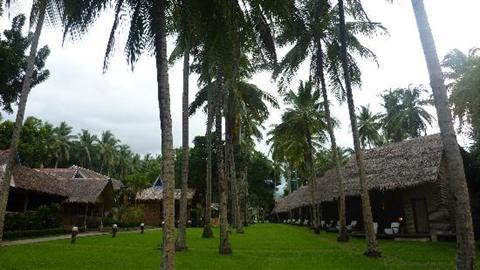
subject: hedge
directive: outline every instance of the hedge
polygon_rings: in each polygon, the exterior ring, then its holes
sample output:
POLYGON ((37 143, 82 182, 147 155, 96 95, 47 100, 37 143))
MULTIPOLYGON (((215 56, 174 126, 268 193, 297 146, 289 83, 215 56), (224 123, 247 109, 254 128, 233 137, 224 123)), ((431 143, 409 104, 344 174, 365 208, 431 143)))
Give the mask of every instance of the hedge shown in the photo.
POLYGON ((62 235, 72 233, 70 232, 72 231, 61 228, 58 228, 54 229, 33 230, 13 231, 5 231, 3 234, 3 239, 6 240, 23 239, 28 238, 32 238, 44 236, 62 235))

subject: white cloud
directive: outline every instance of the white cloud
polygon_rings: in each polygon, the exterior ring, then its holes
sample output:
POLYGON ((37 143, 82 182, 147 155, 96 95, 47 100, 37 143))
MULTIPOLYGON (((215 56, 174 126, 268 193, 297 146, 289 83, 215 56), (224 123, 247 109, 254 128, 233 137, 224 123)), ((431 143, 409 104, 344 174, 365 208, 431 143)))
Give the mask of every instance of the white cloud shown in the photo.
MULTIPOLYGON (((143 154, 160 152, 160 139, 155 62, 151 55, 144 55, 137 64, 134 72, 127 66, 123 56, 121 47, 116 48, 116 53, 106 74, 102 74, 103 55, 112 20, 111 16, 103 16, 95 27, 79 42, 67 42, 62 48, 61 41, 61 33, 57 30, 47 27, 42 35, 41 43, 50 45, 52 52, 46 64, 52 73, 50 79, 32 90, 27 109, 27 115, 32 115, 55 124, 65 120, 77 130, 88 129, 96 134, 104 130, 110 130, 135 151, 143 154)), ((372 63, 361 61, 363 86, 354 92, 356 106, 368 104, 375 110, 380 110, 378 95, 385 89, 416 84, 428 85, 428 76, 420 44, 410 1, 403 0, 390 4, 385 1, 364 0, 364 4, 372 20, 383 23, 389 30, 390 35, 364 41, 378 56, 380 67, 372 63)), ((480 19, 476 13, 480 8, 480 2, 473 0, 443 1, 429 0, 425 3, 436 41, 439 57, 443 57, 450 49, 457 48, 464 50, 480 45, 480 36, 477 29, 480 24, 480 19)), ((173 124, 174 146, 181 146, 181 119, 182 63, 176 63, 169 71, 173 124)), ((340 146, 351 146, 351 136, 346 105, 341 106, 337 104, 333 110, 336 117, 342 122, 342 126, 336 132, 340 146)), ((270 73, 261 73, 253 76, 253 82, 276 96, 276 84, 271 81, 270 73)), ((190 119, 190 137, 205 134, 205 116, 199 113, 190 119)), ((265 128, 279 122, 281 111, 273 110, 265 128)), ((190 98, 192 101, 197 90, 196 76, 190 76, 190 98)), ((8 17, 4 16, 0 21, 0 30, 9 28, 8 17)), ((298 78, 305 79, 309 76, 306 66, 300 70, 298 78)), ((263 142, 258 145, 260 150, 267 152, 269 147, 263 142)), ((28 5, 17 4, 16 10, 27 10, 28 5)))

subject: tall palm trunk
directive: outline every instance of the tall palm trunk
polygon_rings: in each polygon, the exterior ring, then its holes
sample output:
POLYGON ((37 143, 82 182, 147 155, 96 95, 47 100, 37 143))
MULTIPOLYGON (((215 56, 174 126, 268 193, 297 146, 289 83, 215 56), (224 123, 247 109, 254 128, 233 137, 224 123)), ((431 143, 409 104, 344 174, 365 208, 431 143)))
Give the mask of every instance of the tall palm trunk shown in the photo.
POLYGON ((225 153, 223 144, 222 139, 222 116, 221 105, 223 101, 222 94, 222 84, 219 77, 217 80, 218 84, 216 96, 216 110, 215 114, 216 136, 217 143, 216 147, 217 159, 217 169, 219 185, 220 209, 220 238, 219 253, 223 255, 227 255, 232 253, 231 246, 228 239, 228 211, 227 207, 228 197, 228 185, 225 173, 224 153, 225 153))
POLYGON ((338 0, 339 14, 341 53, 342 68, 344 76, 347 99, 349 113, 352 131, 353 140, 354 144, 355 156, 359 173, 361 191, 362 211, 367 243, 367 250, 364 254, 371 257, 377 257, 381 256, 381 252, 379 248, 373 224, 373 220, 370 201, 368 187, 368 181, 365 169, 363 154, 360 143, 352 90, 347 57, 346 33, 345 18, 343 0, 338 0))
POLYGON ((441 68, 436 50, 435 44, 428 20, 424 5, 422 0, 412 0, 412 4, 429 73, 437 115, 447 162, 449 187, 454 203, 457 240, 457 261, 456 265, 457 269, 475 269, 475 245, 472 220, 470 206, 469 194, 464 171, 464 167, 462 158, 456 138, 451 112, 448 104, 447 93, 441 68))
POLYGON ((189 49, 187 44, 184 52, 183 81, 182 114, 182 127, 183 161, 182 176, 181 191, 180 208, 179 231, 176 246, 176 250, 179 251, 183 250, 187 248, 186 239, 186 231, 188 215, 188 200, 187 196, 188 190, 189 155, 189 114, 188 110, 189 106, 189 86, 188 82, 189 76, 189 49))
POLYGON ((317 49, 317 65, 318 79, 319 77, 324 106, 325 116, 327 124, 327 129, 329 136, 331 144, 331 149, 335 165, 335 170, 338 181, 339 204, 339 219, 340 227, 339 234, 337 240, 343 242, 348 240, 348 236, 346 228, 346 215, 345 192, 345 188, 344 186, 345 180, 341 171, 341 167, 339 155, 335 137, 332 118, 331 117, 329 101, 327 91, 325 79, 324 68, 324 63, 322 45, 319 41, 317 49))
POLYGON ((162 162, 163 188, 163 219, 164 223, 163 232, 163 256, 161 265, 163 269, 170 270, 175 268, 175 237, 174 214, 175 213, 174 194, 175 181, 174 174, 173 148, 172 125, 172 121, 170 111, 170 99, 168 77, 166 30, 166 1, 154 1, 154 10, 153 23, 156 27, 155 32, 155 50, 157 74, 158 93, 159 111, 161 130, 162 162))
MULTIPOLYGON (((291 178, 292 178, 290 165, 288 165, 287 168, 287 186, 288 194, 289 196, 292 192, 292 187, 291 178)), ((292 211, 293 210, 289 209, 288 214, 288 219, 292 219, 292 211)))
POLYGON ((305 159, 308 169, 308 180, 310 187, 311 202, 312 216, 312 225, 315 233, 320 233, 320 226, 318 218, 318 206, 315 201, 316 187, 316 174, 313 159, 313 143, 312 143, 310 130, 307 128, 306 132, 307 140, 308 150, 306 154, 305 159))
POLYGON ((241 205, 243 190, 242 192, 243 185, 242 187, 242 182, 240 176, 240 172, 237 172, 237 166, 236 168, 237 163, 235 157, 240 157, 240 153, 238 153, 240 146, 241 127, 239 123, 235 123, 237 127, 237 132, 233 138, 231 138, 232 142, 231 147, 231 155, 232 161, 234 165, 231 177, 232 185, 232 190, 236 190, 233 197, 233 208, 235 212, 234 216, 235 218, 235 227, 237 233, 244 233, 241 211, 241 205), (237 153, 239 155, 234 155, 237 153))
POLYGON ((241 231, 239 231, 239 216, 238 191, 239 191, 237 183, 236 172, 236 168, 234 148, 234 131, 235 121, 234 117, 233 104, 229 102, 231 100, 227 97, 224 108, 226 117, 226 156, 228 172, 227 171, 228 179, 229 184, 230 182, 231 198, 231 218, 232 224, 236 229, 237 233, 244 233, 241 231))
POLYGON ((22 86, 22 90, 19 101, 15 124, 10 144, 8 157, 2 182, 1 181, 0 200, 0 245, 3 238, 3 233, 6 210, 8 199, 10 183, 17 154, 17 149, 20 138, 29 93, 31 89, 31 85, 38 45, 45 18, 46 8, 46 1, 41 1, 40 4, 38 17, 34 33, 29 56, 27 62, 27 69, 22 86))
POLYGON ((208 95, 207 112, 207 124, 206 139, 207 155, 206 178, 205 206, 204 229, 202 235, 203 238, 213 238, 213 233, 211 227, 211 211, 212 189, 212 136, 211 134, 213 118, 213 105, 214 99, 210 89, 207 94, 208 95))

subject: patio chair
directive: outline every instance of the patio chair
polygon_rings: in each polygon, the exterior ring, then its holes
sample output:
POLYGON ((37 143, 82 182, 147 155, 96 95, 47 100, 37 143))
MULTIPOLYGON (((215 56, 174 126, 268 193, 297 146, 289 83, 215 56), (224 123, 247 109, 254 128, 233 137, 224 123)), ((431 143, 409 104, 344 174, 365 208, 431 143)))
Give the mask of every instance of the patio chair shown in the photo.
POLYGON ((321 221, 320 225, 321 229, 325 229, 325 220, 321 220, 321 221))
POLYGON ((301 223, 301 219, 298 219, 295 223, 296 225, 300 225, 301 223))
POLYGON ((357 220, 352 220, 350 224, 346 226, 347 230, 351 231, 355 228, 358 223, 357 220))
POLYGON ((392 222, 390 226, 390 228, 385 228, 384 230, 385 234, 390 235, 398 234, 400 229, 400 223, 396 222, 392 222))
POLYGON ((308 219, 305 219, 303 223, 304 226, 307 226, 308 224, 308 219))

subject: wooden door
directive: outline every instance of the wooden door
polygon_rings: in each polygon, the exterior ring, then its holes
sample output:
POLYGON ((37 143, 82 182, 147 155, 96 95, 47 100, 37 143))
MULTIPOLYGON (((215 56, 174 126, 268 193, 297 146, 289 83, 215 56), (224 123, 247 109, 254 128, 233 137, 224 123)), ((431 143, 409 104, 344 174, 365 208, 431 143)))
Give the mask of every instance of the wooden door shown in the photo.
POLYGON ((428 233, 429 231, 428 209, 427 207, 426 200, 424 199, 414 199, 412 202, 414 216, 415 224, 415 231, 418 233, 428 233))

